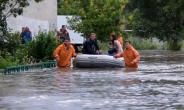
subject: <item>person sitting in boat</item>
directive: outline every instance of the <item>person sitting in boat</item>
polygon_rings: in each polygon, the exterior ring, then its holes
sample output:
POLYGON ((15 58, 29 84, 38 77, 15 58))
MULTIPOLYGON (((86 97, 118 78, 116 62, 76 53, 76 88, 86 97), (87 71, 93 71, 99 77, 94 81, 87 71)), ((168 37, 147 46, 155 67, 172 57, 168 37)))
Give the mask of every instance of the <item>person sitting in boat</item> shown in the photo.
POLYGON ((57 65, 60 67, 70 67, 71 63, 71 59, 72 57, 76 57, 77 55, 75 52, 74 48, 73 47, 70 43, 70 38, 66 37, 65 39, 64 37, 64 43, 63 43, 54 50, 53 55, 54 57, 57 61, 57 65))
POLYGON ((83 54, 101 54, 102 52, 99 47, 96 39, 96 34, 95 33, 91 33, 90 36, 90 38, 86 40, 83 46, 82 51, 83 54))
POLYGON ((124 57, 125 66, 128 67, 138 68, 138 63, 140 59, 140 55, 139 54, 133 47, 132 45, 131 47, 130 41, 125 41, 125 43, 126 49, 120 54, 118 54, 114 55, 115 58, 124 57))
POLYGON ((117 41, 117 37, 116 34, 112 33, 111 35, 110 33, 110 40, 112 41, 113 47, 109 46, 108 45, 109 48, 108 55, 113 56, 117 54, 121 54, 123 51, 122 46, 118 40, 117 41))

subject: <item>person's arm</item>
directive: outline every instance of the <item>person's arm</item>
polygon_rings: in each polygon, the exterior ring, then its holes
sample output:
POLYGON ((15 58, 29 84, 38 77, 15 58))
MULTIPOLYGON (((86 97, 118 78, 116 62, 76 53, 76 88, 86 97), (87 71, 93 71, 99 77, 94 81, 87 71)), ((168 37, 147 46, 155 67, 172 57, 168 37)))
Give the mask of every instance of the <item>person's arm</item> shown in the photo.
POLYGON ((60 36, 61 32, 59 31, 57 31, 57 36, 60 36))
POLYGON ((66 30, 66 34, 70 35, 69 34, 69 33, 67 29, 66 30))
POLYGON ((120 55, 120 53, 113 56, 116 58, 124 57, 123 56, 123 51, 120 55))
POLYGON ((122 48, 121 45, 119 45, 116 41, 115 44, 118 48, 118 52, 120 55, 120 49, 122 48))
POLYGON ((30 30, 30 40, 32 40, 32 32, 30 30))
POLYGON ((99 51, 100 50, 97 40, 95 38, 95 45, 97 50, 99 51))
POLYGON ((22 32, 21 32, 18 37, 21 38, 22 34, 22 32))
POLYGON ((87 42, 86 41, 86 45, 85 45, 88 52, 92 54, 96 54, 97 52, 91 48, 91 45, 87 42))
POLYGON ((112 49, 112 46, 108 45, 108 48, 111 49, 112 49))
POLYGON ((59 30, 58 32, 57 30, 57 40, 60 41, 60 35, 61 35, 59 30))
POLYGON ((75 49, 73 47, 72 57, 76 57, 78 55, 75 53, 75 49))
POLYGON ((66 33, 65 33, 69 38, 69 32, 66 28, 66 33))
POLYGON ((55 50, 54 49, 53 55, 55 59, 59 59, 59 53, 61 49, 61 46, 63 45, 58 46, 55 50))
POLYGON ((140 60, 140 56, 138 52, 137 52, 135 49, 133 53, 135 57, 136 58, 132 61, 135 63, 136 63, 140 60))
POLYGON ((76 57, 77 55, 75 52, 75 50, 73 46, 74 45, 71 45, 72 51, 72 57, 76 57))

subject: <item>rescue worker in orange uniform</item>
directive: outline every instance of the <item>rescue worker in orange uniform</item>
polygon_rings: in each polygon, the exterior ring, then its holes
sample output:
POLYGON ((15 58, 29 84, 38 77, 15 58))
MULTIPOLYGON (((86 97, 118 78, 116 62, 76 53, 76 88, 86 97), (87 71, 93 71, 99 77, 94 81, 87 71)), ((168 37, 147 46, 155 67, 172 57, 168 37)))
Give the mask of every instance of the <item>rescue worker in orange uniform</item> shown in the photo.
POLYGON ((126 49, 120 54, 118 54, 114 55, 115 58, 124 57, 125 66, 127 67, 138 68, 138 63, 140 59, 140 55, 139 54, 133 47, 132 45, 131 47, 130 41, 125 41, 125 43, 126 49))
POLYGON ((55 59, 56 57, 57 63, 57 65, 60 67, 69 67, 71 64, 71 59, 72 57, 76 57, 77 55, 75 52, 74 48, 73 47, 70 43, 70 40, 67 36, 64 40, 64 43, 63 43, 54 50, 53 55, 55 59))

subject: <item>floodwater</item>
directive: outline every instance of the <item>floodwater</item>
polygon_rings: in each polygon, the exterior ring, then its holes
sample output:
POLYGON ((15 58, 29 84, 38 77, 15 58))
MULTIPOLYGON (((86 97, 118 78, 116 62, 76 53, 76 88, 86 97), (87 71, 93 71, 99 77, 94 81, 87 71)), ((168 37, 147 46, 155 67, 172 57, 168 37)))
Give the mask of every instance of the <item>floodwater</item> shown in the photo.
POLYGON ((128 68, 120 69, 86 69, 56 68, 52 70, 45 70, 41 72, 34 72, 26 73, 18 75, 0 75, 0 110, 154 110, 184 110, 184 52, 158 51, 139 51, 141 55, 141 60, 139 64, 139 68, 137 70, 128 68))

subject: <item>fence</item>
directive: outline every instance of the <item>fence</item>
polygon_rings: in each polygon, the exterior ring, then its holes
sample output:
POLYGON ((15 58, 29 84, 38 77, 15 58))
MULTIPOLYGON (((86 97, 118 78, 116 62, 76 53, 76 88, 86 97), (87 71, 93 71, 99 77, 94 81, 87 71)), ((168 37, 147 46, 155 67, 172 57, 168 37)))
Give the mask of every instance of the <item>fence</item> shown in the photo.
POLYGON ((14 66, 6 67, 5 69, 1 69, 0 72, 0 74, 8 75, 9 74, 17 74, 15 73, 19 74, 17 73, 33 70, 35 70, 47 68, 51 68, 56 67, 56 62, 41 62, 43 63, 39 63, 24 65, 14 66))

